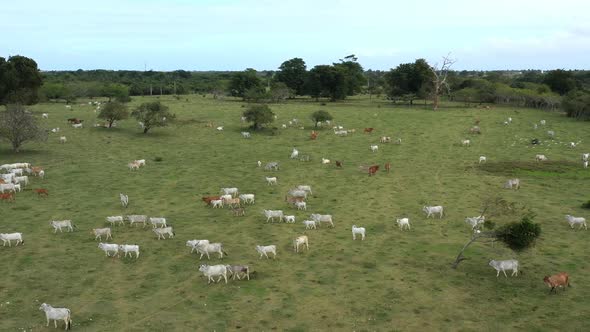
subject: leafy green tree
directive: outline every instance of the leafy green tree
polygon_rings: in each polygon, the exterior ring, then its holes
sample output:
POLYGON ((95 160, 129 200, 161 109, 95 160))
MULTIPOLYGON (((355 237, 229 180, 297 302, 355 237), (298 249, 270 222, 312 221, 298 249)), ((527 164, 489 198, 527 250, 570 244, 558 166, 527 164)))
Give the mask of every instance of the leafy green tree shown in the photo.
POLYGON ((253 88, 259 89, 263 89, 263 84, 261 79, 257 75, 256 70, 249 68, 244 71, 233 74, 229 86, 230 94, 235 97, 244 97, 245 93, 249 90, 253 88))
POLYGON ((385 79, 387 86, 387 94, 390 99, 394 100, 399 98, 408 100, 410 104, 413 104, 413 99, 418 98, 425 98, 427 91, 426 86, 431 84, 432 76, 429 64, 423 59, 419 59, 412 63, 407 63, 399 65, 385 74, 385 79))
POLYGON ((308 76, 307 85, 307 89, 312 97, 316 98, 323 97, 329 97, 331 101, 342 100, 346 98, 348 89, 346 74, 346 68, 327 65, 318 65, 311 69, 308 76))
POLYGON ((307 72, 305 63, 303 59, 299 58, 293 58, 282 63, 276 76, 276 80, 285 84, 289 88, 293 90, 296 95, 305 95, 305 84, 307 72))
POLYGON ((351 96, 360 92, 361 92, 362 88, 366 83, 366 79, 363 68, 357 61, 357 57, 354 55, 348 55, 344 59, 340 59, 341 63, 333 63, 334 67, 341 69, 344 74, 346 82, 346 95, 351 96))
POLYGON ((256 87, 252 87, 244 92, 243 99, 246 101, 255 103, 262 102, 270 98, 264 87, 260 86, 254 86, 256 87))
POLYGON ((135 110, 130 114, 139 121, 143 123, 143 133, 145 134, 151 129, 155 127, 162 127, 166 126, 175 118, 175 114, 169 112, 169 108, 158 101, 156 102, 149 102, 143 103, 135 110))
POLYGON ((270 91, 268 93, 269 97, 273 102, 277 103, 286 99, 290 98, 294 96, 294 90, 288 87, 285 83, 281 82, 274 82, 271 87, 270 91))
POLYGON ((38 91, 42 84, 42 77, 35 61, 29 58, 22 56, 12 56, 7 59, 0 57, 0 104, 18 103, 28 105, 37 103, 39 99, 39 95, 38 91))
POLYGON ((121 102, 129 102, 129 87, 125 85, 116 83, 111 84, 105 84, 101 91, 101 95, 108 98, 109 103, 113 98, 121 102))
POLYGON ((126 119, 129 117, 129 113, 125 104, 115 101, 113 102, 109 102, 104 105, 101 109, 98 115, 98 118, 103 119, 108 122, 109 126, 107 127, 111 128, 114 122, 117 121, 126 119))
POLYGON ((260 130, 263 126, 263 125, 272 123, 274 120, 274 114, 268 106, 269 105, 251 105, 247 110, 243 112, 243 116, 245 117, 247 122, 253 123, 251 127, 256 130, 260 130))
POLYGON ((543 83, 548 85, 552 90, 560 94, 560 95, 564 95, 578 87, 578 84, 572 72, 560 69, 547 72, 543 80, 543 83))
POLYGON ((590 120, 590 93, 579 90, 573 90, 563 97, 562 103, 562 107, 566 113, 568 117, 570 117, 581 120, 590 120))
POLYGON ((312 113, 311 118, 314 121, 316 129, 318 126, 318 122, 323 122, 329 120, 331 121, 333 118, 331 114, 326 111, 322 110, 319 110, 312 113))
POLYGON ((23 106, 19 104, 11 104, 6 106, 6 110, 0 113, 0 137, 10 142, 14 152, 19 152, 21 147, 25 142, 33 140, 46 140, 47 136, 47 132, 37 124, 37 120, 30 111, 25 110, 23 106))

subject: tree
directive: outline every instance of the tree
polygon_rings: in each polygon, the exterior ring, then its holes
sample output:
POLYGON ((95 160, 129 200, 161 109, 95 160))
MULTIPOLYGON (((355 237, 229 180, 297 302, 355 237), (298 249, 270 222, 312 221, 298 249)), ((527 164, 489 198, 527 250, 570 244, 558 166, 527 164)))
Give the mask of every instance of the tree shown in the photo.
POLYGON ((105 84, 101 91, 101 95, 109 98, 108 100, 110 103, 113 98, 120 102, 126 102, 130 101, 129 94, 129 87, 122 84, 115 83, 111 84, 105 84))
POLYGON ((452 268, 457 268, 460 262, 466 259, 463 255, 464 251, 472 244, 477 241, 483 239, 488 239, 492 242, 499 241, 503 243, 509 248, 517 252, 521 252, 533 246, 536 240, 541 235, 541 228, 539 224, 533 223, 535 215, 528 209, 513 202, 509 202, 499 196, 486 200, 481 216, 486 216, 484 227, 489 230, 472 234, 470 239, 462 248, 452 265, 452 268), (494 231, 495 224, 494 219, 509 221, 495 230, 494 231), (512 221, 515 219, 519 219, 519 221, 512 221))
POLYGON ((318 126, 318 122, 324 122, 322 121, 332 120, 333 118, 327 111, 321 110, 319 110, 312 113, 311 117, 314 121, 316 129, 318 126))
POLYGON ((305 95, 305 83, 307 72, 306 65, 303 59, 299 58, 293 58, 282 63, 279 68, 276 78, 277 81, 285 83, 287 87, 293 90, 296 95, 305 95))
POLYGON ((261 79, 257 75, 256 70, 249 68, 244 71, 236 73, 232 76, 229 86, 230 94, 235 97, 244 97, 245 93, 249 90, 254 88, 257 89, 264 89, 261 79))
POLYGON ((443 57, 443 62, 439 69, 438 64, 436 64, 430 68, 432 75, 431 79, 432 83, 433 110, 437 111, 439 104, 439 97, 445 89, 450 94, 450 87, 447 81, 447 77, 451 66, 457 61, 453 59, 451 59, 448 54, 447 56, 443 57))
POLYGON ((108 127, 111 128, 114 122, 120 120, 126 119, 130 116, 126 106, 122 103, 115 101, 113 102, 109 102, 101 108, 99 115, 98 113, 98 118, 103 119, 107 121, 109 125, 108 127))
POLYGON ((162 127, 167 126, 169 122, 175 118, 175 114, 169 112, 168 107, 162 104, 158 101, 159 102, 151 102, 143 103, 135 110, 130 114, 139 121, 143 123, 143 133, 146 134, 151 128, 158 127, 162 127))
POLYGON ((38 91, 42 84, 42 77, 35 61, 29 58, 22 56, 10 56, 7 61, 2 57, 0 57, 0 104, 5 104, 16 103, 28 105, 38 102, 38 91))
POLYGON ((35 117, 20 104, 13 104, 6 106, 6 111, 0 113, 0 138, 3 138, 11 143, 14 152, 19 152, 21 147, 25 142, 33 140, 46 140, 47 136, 47 132, 39 126, 35 117))
POLYGON ((274 122, 274 114, 271 110, 267 105, 251 105, 247 110, 243 112, 243 116, 245 117, 247 122, 251 122, 253 123, 251 127, 256 130, 260 130, 264 124, 268 124, 274 122))
POLYGON ((560 94, 560 95, 564 95, 578 87, 578 83, 574 77, 573 73, 571 71, 567 71, 560 69, 547 72, 543 80, 543 83, 548 85, 552 90, 560 94))
POLYGON ((430 70, 430 67, 424 59, 418 59, 413 63, 407 63, 398 65, 395 69, 391 69, 388 73, 385 74, 385 80, 388 86, 387 93, 388 97, 394 100, 398 98, 408 100, 410 105, 413 104, 413 99, 420 97, 424 99, 427 90, 426 86, 430 84, 432 80, 432 74, 430 70))
POLYGON ((277 103, 286 99, 291 98, 294 94, 294 90, 290 88, 283 82, 274 82, 271 87, 270 92, 269 90, 268 94, 270 98, 273 102, 277 103))
POLYGON ((311 69, 308 76, 307 85, 307 89, 312 97, 316 98, 323 97, 329 97, 331 101, 341 100, 345 99, 348 90, 347 85, 346 73, 344 68, 326 65, 318 65, 311 69))
POLYGON ((563 97, 562 106, 568 117, 571 117, 580 120, 590 120, 590 93, 579 90, 573 90, 563 97))
POLYGON ((357 61, 357 58, 354 54, 344 57, 344 59, 340 59, 340 63, 333 63, 334 67, 341 69, 344 74, 346 82, 346 96, 351 96, 357 93, 361 92, 362 87, 366 84, 366 79, 363 68, 357 61))

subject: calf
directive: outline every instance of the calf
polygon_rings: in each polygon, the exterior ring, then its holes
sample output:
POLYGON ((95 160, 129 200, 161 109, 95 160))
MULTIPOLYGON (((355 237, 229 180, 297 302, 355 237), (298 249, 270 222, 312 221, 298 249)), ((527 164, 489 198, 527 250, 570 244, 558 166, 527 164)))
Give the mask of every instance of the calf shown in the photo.
MULTIPOLYGON (((10 192, 8 193, 4 193, 0 194, 0 198, 1 200, 5 200, 9 202, 11 202, 15 201, 14 193, 10 192)), ((16 185, 15 186, 16 188, 16 185)))
POLYGON ((555 290, 555 293, 557 293, 557 288, 562 287, 565 291, 565 286, 571 287, 570 286, 569 280, 569 276, 566 272, 562 272, 551 276, 545 276, 543 280, 545 284, 549 287, 550 287, 550 291, 549 294, 555 290))
POLYGON ((379 169, 379 165, 373 165, 368 168, 368 172, 369 176, 375 175, 376 173, 379 169))
POLYGON ((301 201, 303 202, 295 202, 295 207, 299 210, 306 210, 306 202, 301 201))
POLYGON ((380 143, 390 143, 391 141, 391 137, 384 136, 380 138, 380 143))
POLYGON ((284 218, 285 223, 295 223, 295 216, 293 215, 285 215, 284 218))
POLYGON ((48 190, 43 188, 39 188, 37 189, 33 189, 38 195, 39 196, 44 195, 46 198, 48 195, 48 190))
POLYGON ((392 163, 388 162, 386 164, 385 162, 384 169, 388 172, 386 173, 390 173, 391 168, 391 164, 392 163))
POLYGON ((499 275, 500 271, 504 273, 505 277, 507 277, 505 270, 510 269, 513 271, 511 275, 512 276, 518 275, 518 270, 519 262, 516 260, 501 260, 503 261, 490 260, 489 265, 493 267, 497 272, 497 278, 499 275))
POLYGON ((129 198, 128 195, 121 193, 120 194, 120 201, 123 207, 127 207, 129 202, 129 198))
POLYGON ((66 136, 62 136, 59 138, 59 142, 62 144, 64 144, 68 141, 67 140, 66 136))
POLYGON ((366 231, 364 227, 358 227, 355 225, 353 225, 352 228, 352 232, 353 240, 356 240, 356 235, 359 234, 361 235, 361 240, 364 240, 365 238, 365 231, 366 231))
POLYGON ((343 167, 343 162, 341 161, 336 160, 335 163, 336 167, 341 168, 343 167))
POLYGON ((404 228, 408 228, 406 229, 410 230, 410 222, 409 218, 400 218, 402 219, 397 219, 396 221, 400 229, 403 230, 404 228))
POLYGON ((370 149, 373 153, 374 152, 378 151, 378 145, 370 145, 370 149))
POLYGON ((482 162, 485 163, 487 162, 487 157, 485 156, 481 156, 480 155, 479 160, 480 165, 482 162))
POLYGON ((374 130, 374 128, 364 128, 364 133, 372 133, 374 130))
POLYGON ((470 140, 466 139, 464 140, 462 140, 461 143, 463 146, 469 146, 470 144, 470 140))
POLYGON ((542 154, 537 154, 535 157, 535 159, 537 162, 542 161, 546 161, 548 160, 546 156, 542 154))

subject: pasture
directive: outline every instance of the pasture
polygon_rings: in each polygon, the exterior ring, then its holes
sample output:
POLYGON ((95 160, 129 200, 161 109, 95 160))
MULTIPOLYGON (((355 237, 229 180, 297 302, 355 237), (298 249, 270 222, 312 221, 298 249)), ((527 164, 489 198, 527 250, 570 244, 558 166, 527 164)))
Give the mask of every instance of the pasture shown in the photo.
MULTIPOLYGON (((0 202, 0 232, 23 232, 25 246, 0 248, 3 263, 0 278, 0 331, 46 330, 44 313, 37 309, 42 302, 72 309, 73 329, 87 331, 270 331, 345 330, 366 331, 581 330, 587 330, 590 324, 583 314, 590 301, 588 254, 588 232, 570 229, 563 215, 590 216, 580 205, 589 199, 590 169, 582 169, 581 152, 590 152, 589 124, 568 119, 558 113, 512 108, 487 109, 448 107, 436 112, 420 108, 393 107, 387 102, 359 98, 323 106, 311 99, 270 106, 277 116, 276 128, 296 117, 306 128, 279 129, 279 134, 253 133, 250 139, 241 138, 243 102, 192 96, 160 99, 178 116, 175 124, 143 134, 134 119, 121 121, 116 129, 91 128, 95 118, 94 107, 76 104, 70 111, 61 104, 42 104, 31 107, 36 114, 49 113, 49 119, 39 119, 48 128, 61 127, 61 133, 50 133, 47 144, 27 144, 22 153, 12 154, 5 143, 0 144, 0 163, 27 162, 45 167, 46 179, 33 178, 28 188, 47 188, 50 196, 40 199, 30 189, 17 194, 15 203, 0 202), (534 248, 518 255, 499 245, 474 244, 466 252, 467 259, 455 271, 449 266, 472 232, 463 219, 478 215, 483 199, 494 193, 531 207, 544 232, 534 248), (166 217, 177 236, 159 241, 149 227, 113 226, 113 243, 140 244, 140 259, 106 257, 92 234, 92 228, 107 227, 105 216, 137 214, 166 217), (224 264, 248 264, 254 273, 250 281, 210 284, 198 270, 199 259, 184 243, 191 238, 222 242, 229 256, 222 259, 224 264), (221 187, 238 187, 241 193, 256 193, 256 205, 246 207, 246 216, 234 217, 229 209, 210 209, 199 199, 205 195, 218 195, 221 187), (309 140, 312 123, 308 116, 319 108, 332 113, 335 122, 357 133, 340 138, 329 129, 321 130, 317 141, 309 140), (313 190, 305 211, 298 211, 283 202, 289 188, 308 183, 313 190), (518 258, 522 276, 497 279, 488 260, 518 258), (562 271, 569 273, 573 287, 550 296, 542 277, 562 271), (335 227, 307 231, 302 223, 312 213, 333 214, 335 227), (282 210, 297 217, 296 224, 266 223, 262 209, 282 210), (49 221, 69 219, 78 227, 73 233, 54 233, 49 221), (277 259, 259 259, 254 246, 277 244, 277 259), (426 219, 422 205, 444 205, 445 218, 426 219), (309 251, 293 252, 292 240, 303 233, 309 237, 309 251), (520 177, 522 189, 514 191, 501 188, 508 177, 520 177), (265 171, 256 165, 257 161, 280 161, 280 171, 265 171), (352 241, 351 225, 366 227, 366 239, 352 241), (357 168, 361 165, 379 164, 382 168, 371 178, 357 168), (308 162, 288 159, 293 147, 313 158, 308 162), (395 220, 409 216, 412 230, 400 232, 395 220), (65 120, 74 116, 85 120, 83 129, 73 129, 65 120), (380 136, 401 137, 402 145, 378 143, 380 136), (126 165, 135 159, 146 159, 147 165, 133 172, 126 165), (467 134, 475 119, 480 118, 481 135, 467 134), (129 194, 129 207, 124 210, 119 201, 119 193, 129 194), (540 165, 533 160, 538 152, 546 155, 550 161, 540 165), (277 185, 268 186, 264 176, 278 176, 277 185), (532 126, 544 118, 548 123, 535 131, 532 126), (383 163, 392 162, 391 174, 383 172, 383 163), (537 136, 543 144, 533 147, 528 142, 537 136), (570 141, 582 141, 574 150, 566 145, 570 141), (478 165, 480 155, 487 155, 487 164, 478 165), (363 134, 364 127, 375 127, 373 134, 363 134), (554 129, 556 136, 551 141, 545 131, 554 129), (471 146, 460 146, 461 139, 471 139, 471 146), (334 160, 343 160, 343 169, 334 167, 334 160), (332 160, 332 164, 321 165, 321 157, 332 160), (379 144, 377 152, 370 152, 370 144, 379 144), (58 143, 61 135, 67 136, 67 144, 58 143), (513 120, 509 126, 502 123, 510 116, 513 120)), ((221 264, 216 255, 200 263, 221 264)), ((131 107, 153 98, 134 98, 131 107)))

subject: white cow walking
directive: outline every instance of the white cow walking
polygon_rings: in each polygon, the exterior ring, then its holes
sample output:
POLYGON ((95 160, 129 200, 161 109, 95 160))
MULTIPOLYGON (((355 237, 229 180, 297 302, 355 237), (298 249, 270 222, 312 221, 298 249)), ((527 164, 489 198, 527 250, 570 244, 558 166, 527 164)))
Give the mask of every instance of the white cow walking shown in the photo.
POLYGON ((403 230, 404 228, 408 228, 406 229, 410 230, 410 222, 409 218, 400 218, 402 219, 397 219, 396 221, 400 229, 403 230))
POLYGON ((364 227, 357 227, 356 225, 352 225, 352 232, 353 240, 356 240, 356 235, 359 234, 361 235, 361 240, 364 240, 366 231, 364 227))
POLYGON ((47 321, 47 326, 49 326, 50 320, 54 320, 54 325, 57 329, 57 320, 63 320, 65 324, 65 331, 71 328, 72 321, 71 317, 71 313, 70 309, 64 308, 55 308, 48 304, 42 303, 39 309, 45 312, 47 321))
POLYGON ((427 218, 431 216, 431 214, 434 218, 434 214, 439 214, 439 218, 442 218, 443 216, 443 206, 424 206, 423 209, 424 212, 427 213, 427 218))
POLYGON ((504 273, 505 277, 507 277, 505 270, 511 270, 513 271, 511 275, 512 276, 518 275, 518 270, 519 262, 516 260, 504 260, 498 261, 494 260, 490 260, 489 265, 493 267, 497 272, 497 276, 498 278, 500 272, 504 273))

